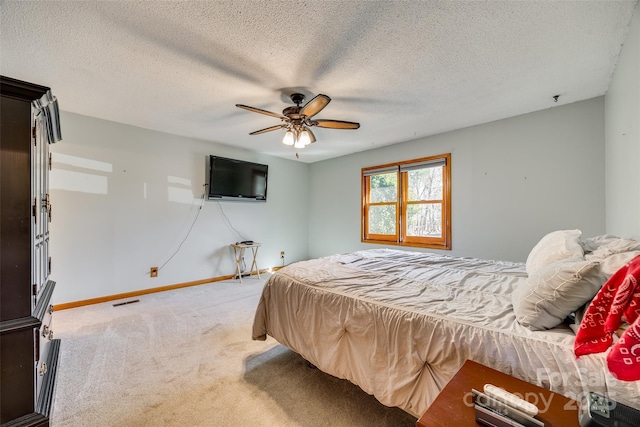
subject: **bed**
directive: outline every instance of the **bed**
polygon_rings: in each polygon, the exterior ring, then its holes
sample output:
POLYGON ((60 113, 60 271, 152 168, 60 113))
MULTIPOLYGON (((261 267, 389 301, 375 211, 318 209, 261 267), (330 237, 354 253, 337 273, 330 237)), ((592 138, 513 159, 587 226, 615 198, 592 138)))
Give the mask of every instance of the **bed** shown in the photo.
POLYGON ((576 358, 573 352, 574 332, 562 313, 557 312, 558 289, 552 292, 551 307, 540 306, 540 294, 551 278, 572 282, 579 275, 581 280, 571 286, 577 289, 565 296, 573 314, 578 300, 583 307, 585 298, 574 294, 595 294, 606 278, 605 270, 614 268, 604 260, 614 258, 617 263, 627 260, 635 248, 640 254, 640 243, 625 246, 624 254, 599 249, 612 240, 605 236, 579 242, 579 249, 568 244, 577 231, 569 238, 566 230, 553 243, 540 241, 524 264, 390 249, 373 249, 329 256, 290 265, 273 274, 266 282, 254 317, 253 340, 263 340, 271 336, 326 373, 352 382, 387 406, 397 406, 417 417, 422 414, 467 358, 577 400, 589 391, 598 391, 630 405, 640 401, 640 381, 628 382, 618 381, 607 371, 604 354, 595 354, 576 358), (561 318, 559 324, 548 328, 549 318, 561 318), (539 319, 531 319, 531 312, 540 311, 539 319), (537 246, 539 255, 532 257, 537 246))

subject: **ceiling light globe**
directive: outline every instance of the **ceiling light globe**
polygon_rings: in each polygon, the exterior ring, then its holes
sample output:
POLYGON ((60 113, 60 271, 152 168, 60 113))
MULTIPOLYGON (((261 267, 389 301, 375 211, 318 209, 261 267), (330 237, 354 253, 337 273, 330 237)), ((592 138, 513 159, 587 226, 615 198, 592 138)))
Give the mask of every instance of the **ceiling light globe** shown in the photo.
POLYGON ((303 130, 300 134, 299 140, 303 145, 304 146, 309 145, 311 142, 310 136, 308 131, 307 130, 303 130))
POLYGON ((290 130, 288 130, 285 134, 282 143, 289 146, 294 145, 295 141, 294 135, 292 131, 290 130))

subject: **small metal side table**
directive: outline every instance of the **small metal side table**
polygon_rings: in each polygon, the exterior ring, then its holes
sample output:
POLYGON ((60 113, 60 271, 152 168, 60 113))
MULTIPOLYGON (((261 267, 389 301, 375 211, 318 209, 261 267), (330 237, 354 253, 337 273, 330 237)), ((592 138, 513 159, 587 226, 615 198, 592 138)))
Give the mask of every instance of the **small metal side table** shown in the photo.
POLYGON ((231 244, 234 251, 234 256, 236 264, 236 269, 235 274, 239 279, 242 284, 242 275, 241 266, 244 253, 244 249, 250 248, 252 252, 252 260, 251 267, 249 271, 249 276, 256 274, 259 280, 260 278, 259 270, 258 268, 256 259, 258 250, 262 243, 255 243, 250 244, 239 243, 231 244))

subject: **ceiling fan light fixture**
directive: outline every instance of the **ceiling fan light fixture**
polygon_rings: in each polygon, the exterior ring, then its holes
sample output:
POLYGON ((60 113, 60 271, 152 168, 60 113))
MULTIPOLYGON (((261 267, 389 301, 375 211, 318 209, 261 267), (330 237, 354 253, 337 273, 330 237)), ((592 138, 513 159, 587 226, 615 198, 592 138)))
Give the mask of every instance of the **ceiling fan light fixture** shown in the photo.
POLYGON ((301 131, 299 138, 300 143, 304 146, 308 145, 311 143, 311 139, 308 130, 304 129, 306 130, 301 131))
POLYGON ((295 148, 304 148, 305 146, 305 145, 301 138, 297 138, 294 145, 295 148))
POLYGON ((294 133, 290 130, 286 130, 288 131, 285 133, 282 143, 289 146, 294 145, 295 141, 294 133))

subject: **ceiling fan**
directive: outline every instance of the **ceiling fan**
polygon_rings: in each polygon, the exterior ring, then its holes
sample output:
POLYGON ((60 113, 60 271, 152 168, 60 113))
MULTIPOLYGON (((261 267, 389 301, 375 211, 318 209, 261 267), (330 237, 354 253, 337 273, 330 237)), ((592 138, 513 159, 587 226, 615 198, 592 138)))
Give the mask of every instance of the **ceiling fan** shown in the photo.
POLYGON ((343 129, 357 129, 360 127, 359 123, 345 121, 335 120, 311 119, 317 114, 326 107, 331 100, 329 96, 322 94, 317 95, 303 106, 300 106, 306 97, 300 93, 292 93, 290 97, 295 106, 291 106, 284 109, 282 114, 275 113, 249 106, 240 104, 236 104, 237 107, 250 111, 278 118, 283 122, 281 124, 252 132, 249 135, 256 135, 280 129, 287 129, 282 142, 286 145, 292 145, 296 148, 303 148, 307 145, 316 141, 316 138, 310 128, 315 126, 320 128, 343 129))

